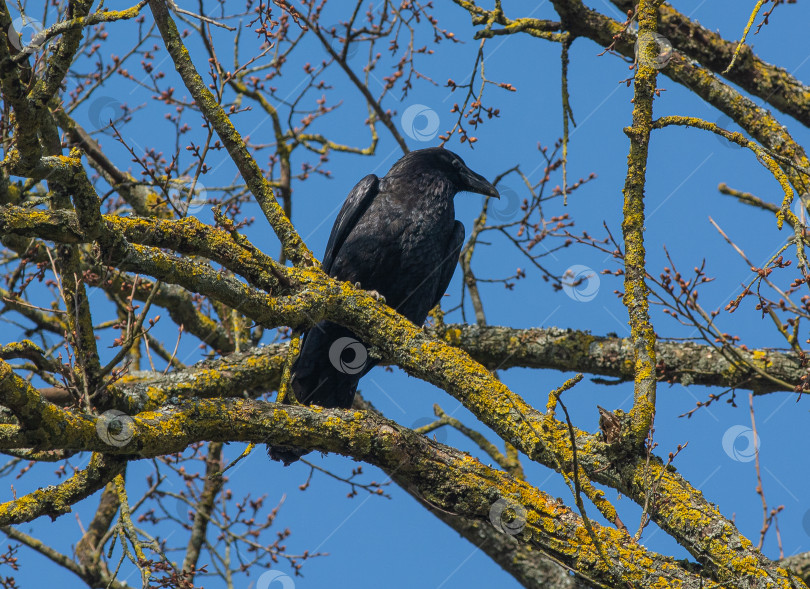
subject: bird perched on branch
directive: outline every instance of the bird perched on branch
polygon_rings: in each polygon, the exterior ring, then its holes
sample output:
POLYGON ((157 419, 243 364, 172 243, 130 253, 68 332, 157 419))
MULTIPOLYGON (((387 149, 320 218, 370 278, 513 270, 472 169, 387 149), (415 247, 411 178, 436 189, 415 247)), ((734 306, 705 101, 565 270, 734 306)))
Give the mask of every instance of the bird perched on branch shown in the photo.
MULTIPOLYGON (((386 303, 417 325, 422 325, 431 309, 440 301, 452 277, 464 239, 464 226, 455 219, 453 199, 458 192, 472 192, 499 198, 497 189, 484 178, 468 168, 459 156, 444 148, 427 148, 409 153, 396 162, 382 179, 372 174, 362 179, 351 191, 338 215, 329 238, 322 265, 325 272, 336 279, 351 282, 384 298, 386 303)), ((352 405, 358 382, 377 362, 369 356, 367 346, 348 329, 332 322, 322 320, 304 335, 299 356, 292 368, 291 388, 300 404, 347 408, 352 405)), ((278 446, 269 448, 271 457, 289 464, 308 451, 299 448, 278 446)))

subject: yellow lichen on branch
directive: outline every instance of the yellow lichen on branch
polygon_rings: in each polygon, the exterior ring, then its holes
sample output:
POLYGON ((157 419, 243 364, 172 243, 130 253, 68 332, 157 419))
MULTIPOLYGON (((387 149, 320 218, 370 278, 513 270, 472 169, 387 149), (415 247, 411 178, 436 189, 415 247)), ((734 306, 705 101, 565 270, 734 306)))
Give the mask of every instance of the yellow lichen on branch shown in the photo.
POLYGON ((682 126, 693 127, 712 132, 723 137, 729 141, 735 143, 752 151, 763 166, 772 174, 779 184, 784 194, 782 204, 775 212, 777 227, 781 229, 785 220, 793 227, 795 236, 794 241, 799 265, 803 272, 807 272, 809 266, 805 250, 806 239, 803 226, 791 207, 795 194, 789 177, 779 164, 777 159, 787 166, 793 165, 786 158, 772 153, 753 141, 746 139, 741 133, 728 131, 715 124, 696 117, 678 116, 664 116, 652 123, 654 130, 668 126, 682 126))
POLYGON ((275 197, 270 183, 264 176, 260 168, 247 149, 244 141, 214 96, 208 89, 193 64, 164 0, 149 0, 150 7, 166 47, 174 62, 175 67, 192 96, 206 118, 216 131, 242 176, 283 245, 287 257, 297 264, 314 264, 314 257, 298 234, 275 197))
POLYGON ((103 487, 124 469, 126 461, 117 457, 94 453, 87 467, 78 471, 59 485, 39 489, 25 496, 0 504, 0 525, 17 524, 33 520, 43 515, 48 515, 54 518, 70 511, 73 505, 103 487))
POLYGON ((724 75, 728 74, 735 64, 749 32, 759 11, 769 0, 758 0, 758 1, 751 14, 745 28, 742 36, 734 51, 731 61, 726 69, 722 73, 724 75))
POLYGON ((635 357, 634 362, 635 383, 633 407, 631 411, 631 426, 628 434, 632 443, 641 445, 652 425, 655 411, 656 379, 656 336, 650 320, 649 311, 648 290, 645 279, 647 269, 644 241, 644 227, 645 213, 644 194, 650 134, 652 127, 653 102, 656 91, 657 64, 656 59, 658 54, 656 42, 657 24, 657 3, 651 0, 641 0, 637 10, 639 29, 636 62, 636 73, 634 78, 633 121, 631 126, 625 130, 631 142, 628 158, 628 167, 624 190, 623 221, 622 225, 625 249, 624 302, 628 312, 635 357))

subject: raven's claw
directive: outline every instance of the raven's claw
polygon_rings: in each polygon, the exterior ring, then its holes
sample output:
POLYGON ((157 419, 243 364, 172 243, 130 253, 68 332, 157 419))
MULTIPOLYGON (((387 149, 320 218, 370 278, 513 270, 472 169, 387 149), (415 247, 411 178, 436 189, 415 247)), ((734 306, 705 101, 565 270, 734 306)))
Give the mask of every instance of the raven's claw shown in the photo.
MULTIPOLYGON (((380 302, 385 303, 386 301, 385 297, 376 290, 369 290, 371 291, 366 291, 371 297, 380 302)), ((355 282, 354 287, 358 289, 362 289, 361 282, 355 282)))
POLYGON ((370 290, 372 291, 367 291, 369 295, 378 301, 382 303, 385 303, 386 301, 385 297, 377 291, 375 290, 370 290))

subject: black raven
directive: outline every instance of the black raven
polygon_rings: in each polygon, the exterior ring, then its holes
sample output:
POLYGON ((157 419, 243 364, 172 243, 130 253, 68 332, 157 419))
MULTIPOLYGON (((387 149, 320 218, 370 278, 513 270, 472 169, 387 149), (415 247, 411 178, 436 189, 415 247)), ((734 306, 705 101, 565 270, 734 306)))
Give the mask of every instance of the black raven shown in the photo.
MULTIPOLYGON (((334 278, 360 285, 365 290, 376 291, 388 304, 417 325, 422 325, 429 312, 441 299, 452 277, 464 239, 464 227, 455 217, 453 199, 458 192, 470 192, 499 197, 496 188, 483 177, 470 170, 459 156, 444 148, 427 148, 409 153, 396 162, 382 179, 372 174, 362 179, 351 191, 338 215, 329 238, 322 264, 324 271, 334 278)), ((292 368, 291 388, 299 402, 327 407, 350 407, 360 378, 377 363, 369 357, 366 345, 348 329, 332 322, 322 320, 304 335, 299 356, 292 368)), ((271 457, 289 463, 306 453, 302 448, 274 447, 269 449, 271 457)))

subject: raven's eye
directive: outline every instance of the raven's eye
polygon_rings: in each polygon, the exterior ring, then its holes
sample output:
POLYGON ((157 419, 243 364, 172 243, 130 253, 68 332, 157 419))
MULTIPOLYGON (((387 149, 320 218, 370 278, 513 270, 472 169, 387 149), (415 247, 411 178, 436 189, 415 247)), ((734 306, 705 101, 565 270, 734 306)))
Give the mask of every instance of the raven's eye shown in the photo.
POLYGON ((463 166, 462 162, 458 159, 454 158, 452 161, 452 165, 456 168, 461 169, 463 166))

